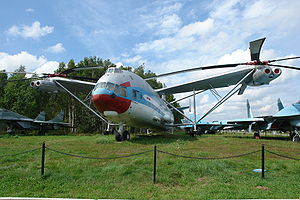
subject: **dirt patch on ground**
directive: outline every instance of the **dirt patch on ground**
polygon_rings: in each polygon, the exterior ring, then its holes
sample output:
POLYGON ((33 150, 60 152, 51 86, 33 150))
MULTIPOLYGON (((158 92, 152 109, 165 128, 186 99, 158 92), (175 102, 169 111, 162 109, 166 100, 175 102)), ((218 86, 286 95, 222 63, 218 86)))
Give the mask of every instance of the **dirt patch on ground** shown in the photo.
POLYGON ((269 188, 264 186, 256 186, 256 189, 263 190, 269 190, 269 188))
POLYGON ((197 178, 197 181, 204 185, 206 185, 212 182, 212 179, 208 177, 199 177, 201 178, 197 178))

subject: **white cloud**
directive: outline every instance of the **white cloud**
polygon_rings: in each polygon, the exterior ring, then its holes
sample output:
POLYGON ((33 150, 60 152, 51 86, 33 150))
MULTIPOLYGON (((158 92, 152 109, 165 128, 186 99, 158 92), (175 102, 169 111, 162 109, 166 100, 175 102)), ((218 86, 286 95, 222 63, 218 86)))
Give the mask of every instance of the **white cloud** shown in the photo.
POLYGON ((203 21, 198 21, 194 23, 189 24, 181 28, 178 33, 178 37, 188 37, 194 35, 204 35, 210 31, 213 27, 214 23, 213 19, 208 18, 207 20, 203 21))
POLYGON ((58 43, 55 45, 51 46, 46 49, 47 52, 54 53, 56 54, 65 52, 65 48, 64 48, 62 43, 58 43))
POLYGON ((140 15, 138 19, 140 24, 139 31, 144 32, 152 31, 154 35, 161 35, 166 36, 171 35, 177 32, 180 28, 182 24, 182 22, 181 18, 177 14, 180 10, 182 8, 182 4, 177 2, 176 3, 170 2, 163 2, 163 3, 160 1, 152 3, 156 6, 152 11, 151 9, 151 14, 149 14, 149 8, 140 9, 141 14, 140 15))
MULTIPOLYGON (((206 34, 213 29, 213 21, 212 19, 208 19, 206 20, 201 22, 199 21, 192 24, 187 25, 178 30, 176 34, 175 35, 171 37, 167 37, 148 42, 142 43, 137 44, 135 50, 138 53, 152 51, 154 51, 158 53, 161 52, 165 53, 168 52, 173 52, 178 50, 189 49, 194 49, 194 45, 197 40, 199 36, 202 36, 206 34)), ((195 46, 196 50, 199 46, 195 46)))
POLYGON ((48 34, 52 33, 54 29, 54 27, 48 26, 41 27, 41 25, 39 21, 36 21, 30 26, 25 25, 21 26, 17 26, 15 25, 8 29, 7 33, 10 35, 15 36, 20 36, 26 38, 30 38, 37 39, 48 34))
POLYGON ((180 17, 177 16, 179 15, 174 14, 172 15, 164 16, 160 25, 159 29, 159 33, 165 35, 169 35, 177 32, 180 27, 182 23, 180 17))
POLYGON ((0 70, 13 71, 14 71, 20 67, 20 65, 22 65, 26 67, 26 71, 30 72, 34 72, 43 73, 41 72, 47 73, 51 73, 58 68, 59 62, 53 61, 49 61, 43 56, 38 57, 28 53, 29 52, 23 51, 17 54, 13 55, 12 55, 2 52, 0 52, 0 70))
POLYGON ((29 12, 33 12, 36 11, 32 8, 28 8, 24 11, 29 12))
POLYGON ((132 65, 141 65, 147 63, 147 60, 143 59, 142 58, 140 55, 137 55, 137 56, 126 58, 122 60, 123 62, 128 63, 132 65))

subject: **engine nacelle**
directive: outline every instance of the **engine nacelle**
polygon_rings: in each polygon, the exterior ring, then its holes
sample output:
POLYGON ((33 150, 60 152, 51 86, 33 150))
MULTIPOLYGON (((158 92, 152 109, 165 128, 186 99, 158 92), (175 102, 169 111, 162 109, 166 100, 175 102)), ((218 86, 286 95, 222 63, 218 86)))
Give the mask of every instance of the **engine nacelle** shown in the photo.
POLYGON ((273 80, 277 78, 281 75, 281 71, 282 72, 280 68, 272 68, 268 66, 258 66, 253 74, 252 81, 249 82, 248 85, 253 86, 258 86, 268 84, 273 80))
POLYGON ((45 92, 56 93, 60 92, 64 92, 64 90, 63 90, 58 87, 57 86, 53 81, 45 79, 46 80, 40 80, 32 81, 30 84, 31 87, 45 92))

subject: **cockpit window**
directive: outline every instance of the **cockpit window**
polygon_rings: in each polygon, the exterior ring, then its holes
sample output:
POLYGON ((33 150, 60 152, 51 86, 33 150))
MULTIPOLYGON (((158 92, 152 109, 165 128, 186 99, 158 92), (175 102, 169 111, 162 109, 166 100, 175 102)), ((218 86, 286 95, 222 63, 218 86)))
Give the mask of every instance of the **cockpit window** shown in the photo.
POLYGON ((115 85, 115 84, 108 82, 107 81, 106 89, 112 91, 114 91, 115 85))
POLYGON ((115 69, 112 68, 108 69, 108 73, 112 73, 114 70, 115 69))
POLYGON ((119 86, 119 95, 126 97, 127 96, 127 92, 126 87, 122 86, 119 86))
POLYGON ((132 90, 132 99, 136 99, 137 97, 137 91, 136 90, 132 90))
POLYGON ((122 73, 122 70, 118 68, 115 68, 115 73, 122 73))
POLYGON ((106 84, 106 82, 101 82, 97 84, 97 88, 105 88, 106 84))

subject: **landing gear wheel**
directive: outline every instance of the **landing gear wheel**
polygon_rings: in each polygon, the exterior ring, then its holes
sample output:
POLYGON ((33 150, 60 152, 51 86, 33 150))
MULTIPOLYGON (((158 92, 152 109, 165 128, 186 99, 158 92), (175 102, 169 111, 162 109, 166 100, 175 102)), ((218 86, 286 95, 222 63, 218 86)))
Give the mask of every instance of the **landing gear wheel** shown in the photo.
POLYGON ((112 132, 108 130, 106 132, 105 130, 103 134, 106 135, 108 135, 112 132))
POLYGON ((122 135, 120 133, 116 132, 115 135, 115 137, 116 141, 121 142, 123 139, 122 135))
POLYGON ((259 132, 255 132, 254 135, 254 139, 260 139, 260 135, 259 132))
POLYGON ((193 137, 197 134, 197 131, 195 131, 191 130, 190 132, 189 130, 189 134, 192 138, 193 137))
POLYGON ((130 140, 130 133, 128 131, 124 131, 122 135, 124 141, 125 140, 130 140))
POLYGON ((123 139, 122 135, 117 131, 114 129, 111 130, 112 134, 116 135, 115 136, 115 140, 119 142, 121 142, 123 139))

